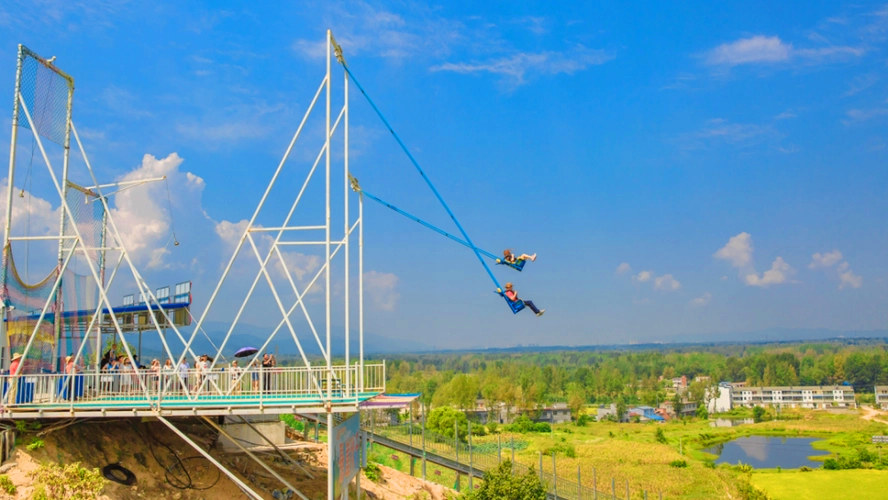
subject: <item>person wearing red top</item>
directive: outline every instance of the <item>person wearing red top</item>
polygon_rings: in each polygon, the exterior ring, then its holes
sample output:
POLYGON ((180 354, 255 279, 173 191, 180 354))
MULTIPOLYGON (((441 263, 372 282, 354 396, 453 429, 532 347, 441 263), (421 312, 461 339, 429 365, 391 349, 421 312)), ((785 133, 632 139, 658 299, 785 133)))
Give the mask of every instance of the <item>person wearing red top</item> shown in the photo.
POLYGON ((505 288, 504 294, 510 301, 515 302, 520 300, 538 316, 543 316, 545 309, 539 310, 532 301, 524 299, 519 299, 518 295, 513 289, 512 283, 506 283, 505 288))
POLYGON ((21 362, 22 354, 16 352, 12 357, 9 374, 7 396, 7 404, 12 405, 16 403, 16 398, 18 386, 18 376, 15 375, 19 368, 21 362))

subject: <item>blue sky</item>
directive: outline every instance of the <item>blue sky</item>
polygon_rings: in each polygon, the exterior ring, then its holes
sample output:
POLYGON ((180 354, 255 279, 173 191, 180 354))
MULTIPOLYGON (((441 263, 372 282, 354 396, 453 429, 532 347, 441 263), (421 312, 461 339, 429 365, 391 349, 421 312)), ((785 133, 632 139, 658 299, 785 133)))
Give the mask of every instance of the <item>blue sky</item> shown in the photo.
MULTIPOLYGON (((618 343, 775 328, 884 329, 888 323, 886 126, 888 122, 888 5, 876 3, 772 3, 664 5, 660 2, 594 6, 545 2, 429 5, 421 3, 295 2, 285 5, 221 2, 189 3, 5 2, 0 8, 0 83, 12 96, 16 44, 25 44, 76 77, 75 118, 97 171, 106 180, 166 173, 173 193, 172 220, 162 183, 117 197, 116 213, 140 269, 157 286, 193 279, 197 311, 202 309, 230 254, 230 237, 253 210, 323 75, 322 42, 328 26, 342 45, 350 67, 398 131, 478 245, 496 253, 507 247, 540 255, 520 274, 497 267, 496 274, 548 311, 543 318, 510 313, 472 253, 381 207, 366 206, 367 331, 442 347, 618 343), (173 223, 181 246, 169 246, 173 223)), ((367 190, 451 230, 445 214, 365 102, 352 91, 352 169, 367 190)), ((324 135, 315 127, 294 153, 294 164, 261 224, 279 223, 324 135)), ((255 271, 247 260, 237 263, 231 293, 223 293, 219 322, 238 304, 255 271)), ((50 203, 32 209, 50 222, 56 205, 38 173, 28 191, 50 203)), ((318 269, 315 256, 294 253, 290 269, 306 280, 318 269)), ((276 313, 265 300, 245 318, 264 327, 276 313)))

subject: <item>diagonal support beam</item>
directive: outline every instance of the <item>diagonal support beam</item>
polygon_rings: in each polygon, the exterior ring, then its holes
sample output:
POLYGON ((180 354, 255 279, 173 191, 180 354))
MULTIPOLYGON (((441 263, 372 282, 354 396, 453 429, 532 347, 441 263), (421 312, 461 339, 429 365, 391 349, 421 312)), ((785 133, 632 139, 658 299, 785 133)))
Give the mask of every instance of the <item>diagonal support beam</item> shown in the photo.
MULTIPOLYGON (((289 482, 285 479, 272 468, 247 449, 235 438, 231 436, 221 427, 214 422, 209 418, 203 416, 203 420, 233 443, 253 460, 267 471, 290 490, 297 494, 302 500, 309 500, 309 498, 304 495, 289 482)), ((258 433, 254 428, 253 430, 258 433)))
POLYGON ((156 418, 168 427, 182 439, 191 446, 214 465, 242 490, 246 494, 254 500, 264 500, 264 497, 247 486, 242 480, 212 457, 209 453, 189 438, 164 417, 158 415, 156 418))

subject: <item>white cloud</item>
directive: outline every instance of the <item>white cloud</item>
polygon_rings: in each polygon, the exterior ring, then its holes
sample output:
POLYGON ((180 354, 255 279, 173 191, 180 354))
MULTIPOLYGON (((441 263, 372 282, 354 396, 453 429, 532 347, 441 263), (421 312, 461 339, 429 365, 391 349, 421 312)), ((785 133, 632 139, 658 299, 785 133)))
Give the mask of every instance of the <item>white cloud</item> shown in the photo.
POLYGON ((807 266, 811 269, 822 268, 827 268, 832 266, 844 258, 842 254, 839 250, 834 250, 831 252, 819 253, 819 252, 812 255, 812 262, 807 266))
POLYGON ((187 203, 189 210, 195 208, 202 211, 200 200, 205 184, 202 178, 188 172, 182 172, 179 168, 184 160, 175 153, 171 154, 161 160, 147 154, 143 157, 141 165, 120 178, 119 181, 129 181, 166 176, 166 182, 154 182, 119 191, 112 198, 111 214, 123 240, 125 247, 133 259, 146 265, 149 269, 166 267, 168 263, 166 258, 169 254, 167 248, 172 236, 172 215, 169 209, 171 204, 187 203), (167 184, 172 195, 168 202, 167 184))
POLYGON ((715 253, 714 257, 718 259, 728 261, 731 265, 739 270, 739 275, 746 285, 763 287, 790 282, 789 277, 795 273, 794 269, 779 256, 773 262, 770 270, 766 271, 760 277, 754 266, 753 257, 754 247, 750 233, 743 232, 730 238, 727 244, 715 253))
POLYGON ((785 111, 780 113, 774 117, 774 120, 777 121, 789 119, 797 117, 797 113, 791 110, 787 110, 785 111))
POLYGON ((616 269, 616 274, 621 275, 619 274, 624 274, 631 271, 631 267, 628 263, 624 262, 623 261, 616 269))
POLYGON ((704 54, 704 61, 709 65, 728 67, 747 64, 768 64, 787 63, 793 61, 805 64, 815 64, 832 60, 848 59, 862 56, 865 52, 865 48, 846 46, 838 46, 832 45, 824 47, 796 49, 791 43, 787 43, 776 36, 756 35, 722 44, 704 54))
POLYGON ((380 309, 387 311, 393 311, 401 295, 396 290, 398 282, 398 277, 391 273, 385 273, 374 271, 368 271, 364 273, 364 288, 365 292, 375 306, 380 309))
POLYGON ((707 53, 706 62, 713 65, 733 65, 753 63, 787 61, 792 51, 792 46, 784 43, 780 38, 775 36, 771 37, 757 35, 752 37, 738 40, 720 45, 707 53))
POLYGON ((725 275, 721 277, 720 280, 724 281, 728 280, 728 276, 725 275))
POLYGON ((235 223, 225 220, 216 223, 214 229, 216 233, 229 248, 233 249, 237 245, 244 233, 249 222, 249 221, 245 219, 235 223))
POLYGON ((757 273, 753 272, 745 276, 745 280, 746 284, 752 286, 767 287, 773 285, 788 283, 789 276, 795 272, 793 268, 780 257, 778 256, 772 264, 771 269, 767 271, 760 277, 757 273))
POLYGON ((658 290, 667 291, 675 291, 681 288, 681 284, 670 274, 665 274, 665 275, 655 278, 654 283, 654 288, 658 290))
POLYGON ((706 292, 699 297, 693 299, 689 302, 691 306, 698 307, 702 307, 707 305, 710 303, 712 296, 710 292, 706 292))
POLYGON ((839 288, 841 290, 847 287, 856 289, 862 287, 863 278, 859 275, 854 274, 847 262, 843 262, 838 268, 840 281, 839 288))
POLYGON ((432 67, 431 71, 448 71, 465 74, 486 72, 502 76, 504 82, 512 86, 517 86, 526 83, 528 76, 565 74, 570 75, 586 69, 591 66, 604 64, 616 57, 611 53, 604 50, 589 49, 579 44, 573 49, 563 52, 552 51, 534 52, 520 52, 507 56, 481 61, 440 64, 432 67))
POLYGON ((634 276, 633 275, 633 280, 640 282, 646 282, 652 279, 653 277, 651 272, 649 271, 641 271, 641 272, 634 276))
POLYGON ((713 257, 730 262, 733 267, 742 268, 750 265, 754 248, 752 242, 750 233, 743 232, 730 238, 727 244, 716 252, 713 257))

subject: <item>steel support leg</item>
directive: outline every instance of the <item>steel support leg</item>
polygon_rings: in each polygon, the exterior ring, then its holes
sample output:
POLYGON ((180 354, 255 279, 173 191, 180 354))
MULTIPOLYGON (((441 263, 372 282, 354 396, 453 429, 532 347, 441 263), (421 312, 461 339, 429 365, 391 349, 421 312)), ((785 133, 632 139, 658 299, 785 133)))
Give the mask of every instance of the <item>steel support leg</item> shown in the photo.
POLYGON ((242 481, 233 473, 213 458, 210 454, 184 434, 165 418, 158 415, 157 418, 187 443, 200 453, 204 457, 218 468, 227 476, 246 494, 255 500, 265 500, 262 496, 253 490, 242 481))

